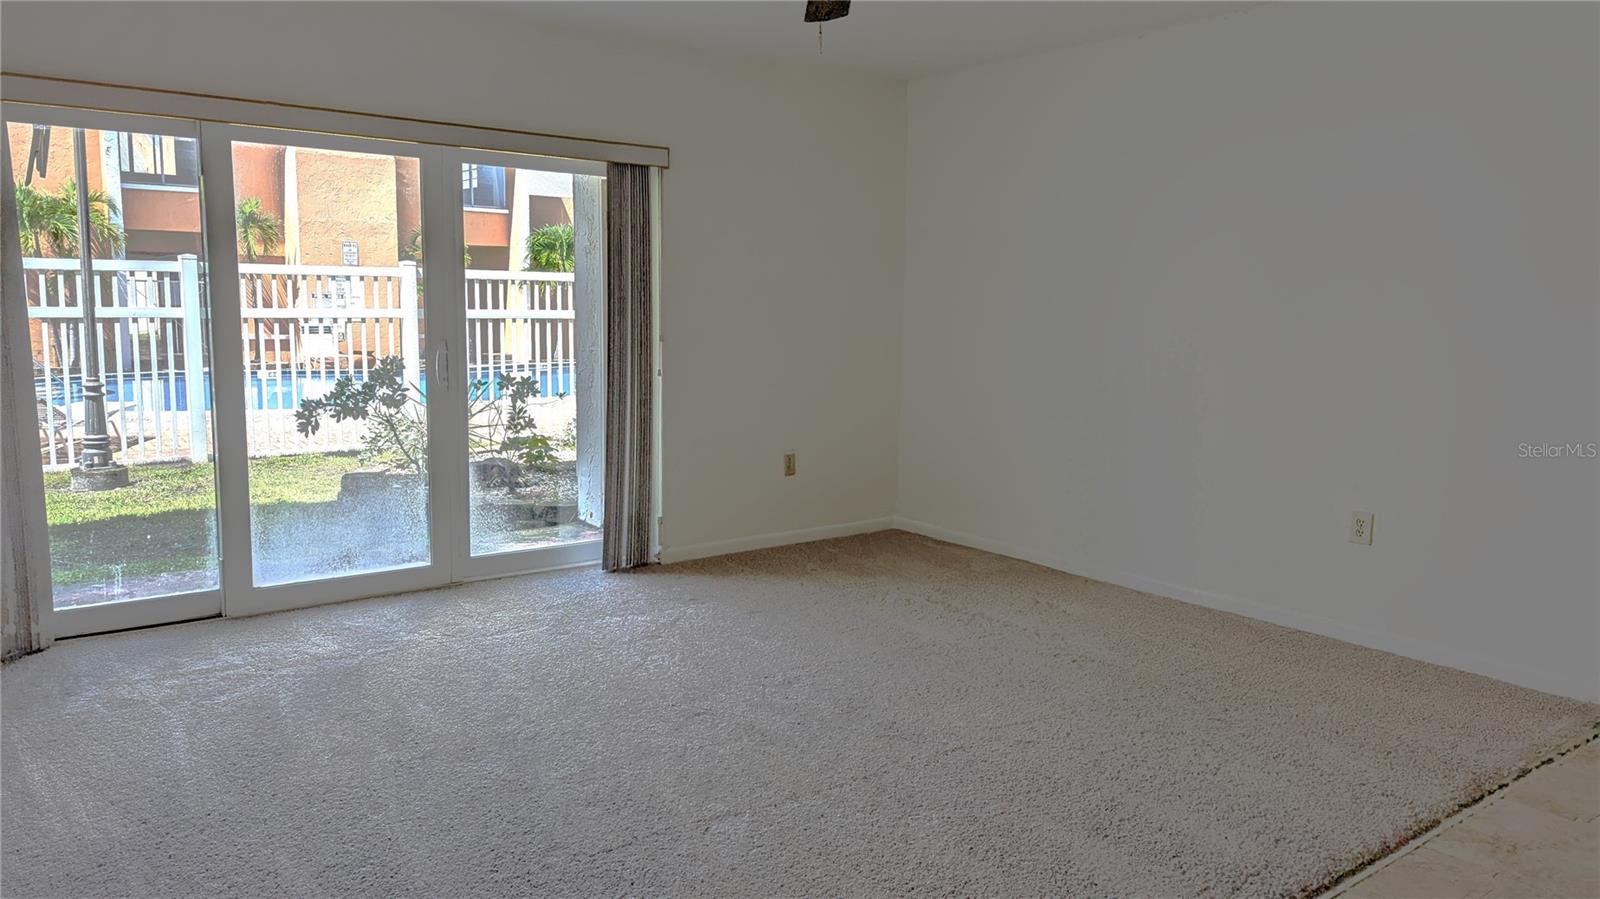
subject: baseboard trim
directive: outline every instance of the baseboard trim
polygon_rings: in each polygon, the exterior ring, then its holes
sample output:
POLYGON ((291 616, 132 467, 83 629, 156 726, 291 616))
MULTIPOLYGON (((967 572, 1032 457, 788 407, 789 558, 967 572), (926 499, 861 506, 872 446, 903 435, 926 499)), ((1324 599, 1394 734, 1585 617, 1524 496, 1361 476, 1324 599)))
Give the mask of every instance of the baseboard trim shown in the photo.
POLYGON ((664 545, 660 553, 660 560, 666 564, 741 552, 886 530, 893 528, 895 519, 888 516, 837 524, 680 546, 664 545))
POLYGON ((1473 653, 1356 626, 1313 615, 1287 610, 1238 597, 1164 582, 1143 576, 1099 567, 897 515, 893 520, 897 529, 1029 562, 1076 575, 1259 620, 1491 678, 1545 692, 1592 702, 1600 700, 1599 684, 1551 672, 1510 665, 1473 653))

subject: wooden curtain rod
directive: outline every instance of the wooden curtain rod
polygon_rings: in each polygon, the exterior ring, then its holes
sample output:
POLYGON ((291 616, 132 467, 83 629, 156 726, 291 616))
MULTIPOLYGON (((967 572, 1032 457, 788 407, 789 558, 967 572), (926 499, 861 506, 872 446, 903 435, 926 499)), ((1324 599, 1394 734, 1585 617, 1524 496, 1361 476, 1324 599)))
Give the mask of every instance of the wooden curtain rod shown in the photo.
POLYGON ((13 102, 339 134, 354 137, 382 138, 434 145, 641 164, 668 168, 671 150, 666 146, 451 122, 440 120, 365 112, 315 105, 237 97, 199 92, 141 87, 102 82, 0 71, 0 99, 13 102))

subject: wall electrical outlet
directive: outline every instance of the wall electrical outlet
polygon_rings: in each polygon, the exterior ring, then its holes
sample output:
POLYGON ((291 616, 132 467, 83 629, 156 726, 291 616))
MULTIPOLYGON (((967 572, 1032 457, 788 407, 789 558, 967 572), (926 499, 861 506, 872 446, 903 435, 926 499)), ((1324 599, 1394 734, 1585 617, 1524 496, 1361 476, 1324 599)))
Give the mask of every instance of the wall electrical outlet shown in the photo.
POLYGON ((1349 535, 1349 541, 1357 544, 1372 545, 1373 515, 1368 512, 1357 511, 1352 513, 1349 535))
POLYGON ((796 475, 796 453, 790 452, 783 455, 784 477, 790 477, 796 475))

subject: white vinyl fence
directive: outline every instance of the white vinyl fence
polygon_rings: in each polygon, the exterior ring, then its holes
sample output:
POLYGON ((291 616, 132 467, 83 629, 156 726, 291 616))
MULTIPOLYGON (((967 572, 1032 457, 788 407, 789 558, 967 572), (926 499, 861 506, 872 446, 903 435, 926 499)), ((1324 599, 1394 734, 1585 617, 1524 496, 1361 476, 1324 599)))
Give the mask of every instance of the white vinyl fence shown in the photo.
MULTIPOLYGON (((193 255, 174 261, 96 260, 92 285, 101 325, 100 339, 91 342, 98 352, 102 380, 107 384, 107 422, 114 452, 120 461, 139 462, 186 457, 204 460, 208 446, 204 406, 205 387, 203 335, 200 318, 198 262, 193 255), (190 416, 190 408, 200 409, 202 414, 190 416)), ((77 259, 23 259, 34 360, 34 375, 42 458, 47 468, 66 468, 76 463, 84 428, 81 359, 87 340, 78 299, 82 292, 77 259)))
POLYGON ((496 374, 537 377, 543 396, 571 394, 575 386, 574 313, 574 274, 566 273, 502 272, 470 269, 466 271, 467 367, 469 379, 493 384, 496 374))
MULTIPOLYGON (((324 394, 341 376, 362 380, 380 358, 399 356, 412 383, 426 391, 425 338, 420 311, 426 304, 415 263, 390 267, 239 264, 249 452, 259 455, 358 449, 365 429, 364 422, 325 423, 315 436, 303 438, 295 430, 294 411, 302 400, 324 394)), ((211 372, 204 304, 200 302, 203 274, 194 255, 171 261, 95 260, 93 284, 101 339, 95 341, 107 394, 108 431, 118 460, 126 463, 209 458, 211 372)), ((465 275, 468 377, 493 385, 500 373, 538 377, 543 395, 569 394, 575 382, 573 274, 469 270, 465 275)), ((25 259, 42 462, 54 470, 75 465, 83 436, 81 352, 88 343, 81 318, 79 274, 76 259, 25 259)))

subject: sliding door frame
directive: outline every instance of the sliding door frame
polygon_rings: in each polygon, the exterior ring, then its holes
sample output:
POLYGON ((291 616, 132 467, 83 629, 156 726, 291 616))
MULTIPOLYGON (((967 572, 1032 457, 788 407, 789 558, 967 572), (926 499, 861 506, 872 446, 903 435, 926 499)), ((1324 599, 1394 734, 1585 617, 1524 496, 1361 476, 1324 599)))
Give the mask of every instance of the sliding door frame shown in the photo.
MULTIPOLYGON (((218 586, 204 589, 62 608, 55 608, 53 578, 38 580, 34 613, 43 640, 218 616, 223 612, 222 571, 220 544, 217 556, 218 586)), ((190 120, 22 103, 9 99, 0 104, 0 121, 25 123, 84 130, 136 132, 183 138, 198 138, 200 123, 190 120)), ((49 548, 49 529, 42 508, 24 510, 17 522, 28 531, 29 545, 49 548)), ((20 247, 6 246, 3 265, 21 267, 20 247)), ((24 476, 42 485, 42 466, 25 464, 24 476)), ((24 327, 19 360, 32 360, 24 327)), ((212 506, 219 536, 221 532, 220 501, 212 506)), ((91 164, 99 164, 98 148, 89 152, 91 164)), ((209 249, 208 238, 202 221, 202 247, 209 249)), ((52 566, 47 561, 37 569, 48 574, 52 566)), ((2 422, 0 427, 22 426, 17 422, 2 422)), ((215 311, 208 307, 203 320, 209 320, 215 311)), ((211 431, 213 446, 217 445, 215 429, 211 431)), ((26 305, 26 289, 19 294, 26 305)), ((24 389, 33 394, 31 384, 24 389)))
MULTIPOLYGON (((243 377, 244 361, 237 253, 221 251, 209 263, 213 327, 213 380, 216 406, 217 454, 224 613, 231 616, 256 614, 440 586, 459 581, 590 564, 600 561, 599 539, 473 556, 470 546, 467 343, 464 263, 459 253, 432 253, 423 266, 424 301, 421 308, 428 341, 423 355, 427 377, 429 561, 420 565, 274 585, 255 585, 248 479, 249 458, 243 377)), ((597 163, 316 133, 202 122, 199 127, 205 230, 218 247, 237 247, 232 151, 235 142, 254 142, 419 158, 422 192, 421 215, 423 247, 464 245, 462 162, 584 174, 604 174, 597 163)))
POLYGON ((429 558, 426 563, 370 572, 267 585, 255 584, 249 489, 249 456, 244 384, 245 361, 238 271, 233 158, 234 143, 245 142, 417 158, 423 187, 421 209, 424 246, 451 246, 446 235, 448 204, 430 185, 443 185, 443 156, 441 148, 386 140, 203 122, 200 128, 202 195, 206 232, 216 247, 208 266, 213 318, 212 380, 216 397, 217 459, 220 493, 224 612, 230 616, 249 615, 445 585, 452 580, 452 542, 459 533, 447 498, 459 491, 449 428, 458 387, 448 376, 452 343, 452 302, 462 275, 462 259, 454 253, 431 254, 423 266, 424 298, 421 319, 426 335, 428 462, 427 496, 429 558))
MULTIPOLYGON (((451 551, 455 580, 475 580, 532 571, 581 566, 601 561, 601 539, 595 538, 532 548, 519 548, 474 555, 471 550, 471 539, 468 428, 468 398, 469 380, 465 375, 469 363, 464 270, 453 284, 463 315, 451 317, 450 345, 459 348, 461 378, 451 371, 452 450, 459 455, 452 466, 461 476, 460 491, 451 496, 450 520, 456 524, 451 551)), ((525 154, 455 148, 444 149, 446 183, 439 185, 450 211, 449 247, 465 245, 462 164, 470 163, 518 169, 604 177, 605 164, 575 159, 559 159, 525 154)), ((514 255, 520 248, 509 248, 514 255)))
MULTIPOLYGON (((444 252, 424 266, 427 332, 429 465, 430 557, 427 565, 259 588, 253 584, 244 375, 232 175, 232 142, 245 140, 418 157, 424 196, 422 223, 425 246, 459 246, 463 230, 459 163, 464 160, 540 170, 595 174, 609 161, 652 166, 655 190, 671 158, 665 146, 478 126, 277 102, 0 72, 4 117, 71 127, 105 127, 199 139, 200 193, 212 359, 212 431, 216 463, 219 587, 190 593, 56 610, 49 589, 34 598, 41 637, 47 639, 223 615, 246 615, 530 571, 590 564, 599 558, 598 540, 473 557, 470 552, 465 333, 464 298, 464 265, 456 255, 444 252)), ((49 544, 42 509, 15 518, 41 547, 49 544)), ((655 490, 661 491, 658 452, 655 490)))

